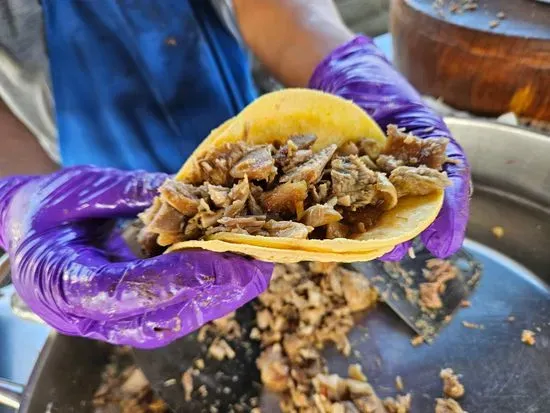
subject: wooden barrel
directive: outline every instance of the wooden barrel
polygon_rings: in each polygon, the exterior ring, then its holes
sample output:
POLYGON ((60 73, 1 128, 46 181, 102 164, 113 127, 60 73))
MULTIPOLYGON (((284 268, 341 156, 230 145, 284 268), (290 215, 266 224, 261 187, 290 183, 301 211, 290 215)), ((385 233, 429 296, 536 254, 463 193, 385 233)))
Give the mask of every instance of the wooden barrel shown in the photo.
POLYGON ((533 0, 405 0, 392 0, 391 19, 390 23, 393 36, 394 62, 415 87, 424 94, 440 97, 451 106, 474 113, 493 116, 512 111, 521 116, 542 120, 550 120, 550 5, 533 0))

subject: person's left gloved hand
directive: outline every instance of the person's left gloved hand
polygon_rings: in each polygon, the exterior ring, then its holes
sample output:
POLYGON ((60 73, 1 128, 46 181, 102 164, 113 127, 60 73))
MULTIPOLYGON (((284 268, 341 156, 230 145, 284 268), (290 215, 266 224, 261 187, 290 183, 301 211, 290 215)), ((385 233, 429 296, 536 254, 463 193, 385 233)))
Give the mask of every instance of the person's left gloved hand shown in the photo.
MULTIPOLYGON (((420 96, 408 82, 394 68, 370 39, 364 36, 358 36, 335 50, 321 62, 315 70, 310 81, 310 87, 340 96, 353 101, 367 112, 384 129, 390 124, 395 124, 420 138, 443 137, 450 140, 446 153, 452 163, 446 163, 443 167, 452 183, 445 191, 445 198, 442 210, 432 225, 421 234, 421 239, 430 252, 435 256, 445 258, 457 251, 462 246, 469 214, 469 205, 471 185, 470 168, 464 152, 458 143, 454 140, 442 119, 424 104, 420 96)), ((387 260, 401 260, 411 245, 410 241, 398 246, 381 259, 387 260)))
POLYGON ((211 320, 224 316, 254 298, 266 289, 273 269, 273 265, 233 255, 200 251, 178 252, 147 259, 136 259, 114 228, 114 218, 134 217, 149 205, 167 175, 84 167, 74 167, 46 176, 31 177, 19 176, 0 180, 0 246, 8 252, 11 264, 13 284, 21 297, 32 310, 46 322, 63 333, 145 348, 159 347, 185 335, 211 320))

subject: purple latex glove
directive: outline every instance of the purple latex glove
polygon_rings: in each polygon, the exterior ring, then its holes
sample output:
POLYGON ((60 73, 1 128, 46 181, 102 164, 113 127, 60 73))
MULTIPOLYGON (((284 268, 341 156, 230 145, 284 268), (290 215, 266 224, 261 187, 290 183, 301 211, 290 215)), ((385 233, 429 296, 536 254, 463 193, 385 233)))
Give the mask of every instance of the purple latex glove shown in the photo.
MULTIPOLYGON (((422 241, 433 255, 442 258, 448 257, 459 249, 463 242, 469 214, 470 186, 470 168, 462 148, 452 137, 448 129, 441 118, 424 104, 420 96, 406 80, 387 60, 371 39, 364 36, 359 36, 337 48, 318 65, 310 81, 310 87, 340 96, 353 101, 365 110, 384 129, 390 124, 395 124, 421 138, 438 137, 450 138, 450 142, 447 148, 447 156, 456 163, 447 163, 444 168, 453 184, 446 189, 443 208, 434 223, 421 234, 422 241)), ((407 242, 398 246, 382 258, 388 260, 401 260, 412 243, 407 242)))
POLYGON ((143 348, 160 347, 196 329, 205 323, 233 311, 266 290, 274 265, 234 255, 195 251, 168 254, 148 259, 136 259, 114 229, 114 218, 132 217, 150 205, 158 187, 167 175, 83 167, 75 167, 42 177, 16 177, 0 180, 0 246, 8 252, 12 268, 12 281, 19 295, 37 315, 60 332, 143 348))

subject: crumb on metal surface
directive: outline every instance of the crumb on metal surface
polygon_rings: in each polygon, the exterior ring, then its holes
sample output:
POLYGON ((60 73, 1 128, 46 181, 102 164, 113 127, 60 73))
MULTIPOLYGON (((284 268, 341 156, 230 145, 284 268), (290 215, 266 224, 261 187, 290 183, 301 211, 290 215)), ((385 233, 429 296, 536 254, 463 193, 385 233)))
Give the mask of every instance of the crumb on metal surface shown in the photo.
POLYGON ((451 368, 447 368, 440 371, 440 377, 443 382, 443 390, 446 396, 457 399, 463 396, 465 392, 464 386, 460 382, 458 375, 457 376, 451 368))
POLYGON ((362 366, 359 364, 351 364, 348 368, 348 376, 352 379, 359 381, 365 382, 367 381, 367 377, 365 375, 362 371, 362 366))
POLYGON ((478 324, 466 321, 462 321, 462 325, 467 328, 472 329, 476 329, 481 330, 485 329, 485 326, 481 324, 478 324))
POLYGON ((194 386, 192 373, 191 368, 187 370, 182 374, 182 375, 181 381, 184 391, 185 397, 184 395, 185 401, 190 401, 194 386))
POLYGON ((460 302, 460 306, 463 308, 467 308, 471 307, 471 302, 467 300, 463 300, 460 302))
POLYGON ((401 392, 402 391, 404 390, 404 383, 401 376, 396 376, 395 381, 395 386, 397 390, 401 392))
POLYGON ((521 336, 521 341, 525 344, 532 346, 536 344, 536 333, 530 330, 523 330, 521 336))
POLYGON ((424 337, 420 335, 418 335, 411 339, 411 344, 415 347, 417 347, 424 343, 424 337))
POLYGON ((500 20, 493 20, 489 22, 489 26, 492 30, 493 29, 500 25, 500 20))
POLYGON ((494 236, 498 239, 502 238, 504 235, 504 228, 501 226, 493 226, 491 230, 494 236))

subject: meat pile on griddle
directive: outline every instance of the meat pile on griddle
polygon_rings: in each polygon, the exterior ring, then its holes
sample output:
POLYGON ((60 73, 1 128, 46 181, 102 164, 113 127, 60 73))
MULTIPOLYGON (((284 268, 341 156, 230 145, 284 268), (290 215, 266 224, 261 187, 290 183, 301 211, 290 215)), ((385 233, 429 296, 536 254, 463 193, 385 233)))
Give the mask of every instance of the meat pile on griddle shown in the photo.
POLYGON ((154 241, 161 246, 168 246, 180 241, 201 239, 220 232, 303 239, 355 238, 376 224, 383 212, 395 207, 399 197, 425 195, 449 185, 447 175, 440 170, 446 161, 445 150, 449 140, 442 138, 420 139, 389 125, 387 142, 384 148, 372 139, 367 138, 357 142, 347 142, 339 147, 333 144, 314 152, 315 136, 292 136, 284 144, 248 145, 242 142, 230 143, 210 151, 196 161, 196 174, 191 182, 184 183, 169 178, 159 189, 159 194, 152 206, 139 216, 146 226, 140 238, 143 243, 154 241))

